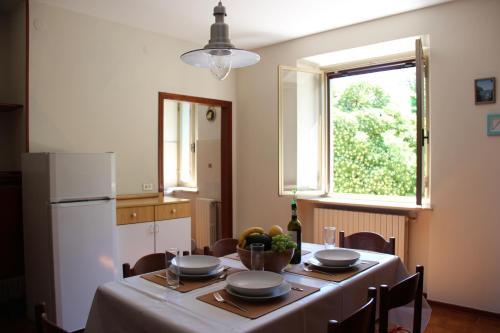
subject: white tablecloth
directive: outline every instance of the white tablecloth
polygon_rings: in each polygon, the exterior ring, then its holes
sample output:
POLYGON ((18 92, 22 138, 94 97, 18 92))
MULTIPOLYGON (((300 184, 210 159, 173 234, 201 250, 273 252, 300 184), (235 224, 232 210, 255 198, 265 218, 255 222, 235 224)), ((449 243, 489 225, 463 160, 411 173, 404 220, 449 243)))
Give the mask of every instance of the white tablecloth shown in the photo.
MULTIPOLYGON (((180 293, 155 284, 137 276, 106 284, 97 289, 85 330, 86 333, 137 332, 253 332, 271 333, 284 332, 288 333, 301 332, 326 332, 328 319, 342 320, 366 302, 368 287, 373 286, 377 287, 381 284, 393 284, 409 275, 398 257, 372 252, 360 251, 362 260, 374 260, 380 263, 340 283, 335 283, 284 272, 285 280, 320 288, 320 291, 254 320, 248 319, 200 301, 196 297, 223 288, 226 284, 225 280, 187 293, 180 293)), ((404 323, 411 327, 412 311, 407 311, 403 308, 391 313, 391 318, 397 318, 397 323, 404 323)), ((312 251, 302 259, 306 259, 324 246, 305 243, 302 249, 312 251)), ((221 257, 224 265, 233 267, 244 268, 239 261, 221 257)), ((423 323, 425 327, 430 317, 430 309, 426 302, 423 323)))

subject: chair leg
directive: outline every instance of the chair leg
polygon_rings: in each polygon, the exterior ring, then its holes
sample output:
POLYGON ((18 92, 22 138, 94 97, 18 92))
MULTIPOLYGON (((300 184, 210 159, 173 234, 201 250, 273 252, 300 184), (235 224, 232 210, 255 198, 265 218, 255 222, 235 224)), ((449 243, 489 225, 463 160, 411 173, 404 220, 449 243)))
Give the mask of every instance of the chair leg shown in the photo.
POLYGON ((132 273, 131 268, 129 263, 124 263, 123 265, 122 263, 123 277, 124 278, 126 278, 132 276, 132 273))
POLYGON ((36 332, 39 333, 43 333, 42 322, 42 314, 45 313, 45 303, 42 303, 35 305, 35 318, 36 332))
POLYGON ((390 243, 390 251, 391 253, 389 254, 395 255, 396 242, 396 238, 394 237, 390 237, 389 241, 390 243))
POLYGON ((413 332, 418 333, 422 332, 421 331, 422 308, 423 289, 424 271, 424 267, 420 265, 419 264, 416 268, 417 273, 419 273, 419 280, 418 282, 416 295, 414 303, 414 313, 413 332))
POLYGON ((339 333, 340 331, 340 326, 338 321, 334 320, 330 320, 328 323, 327 329, 327 333, 339 333))
POLYGON ((344 248, 345 236, 345 232, 343 231, 339 231, 339 246, 340 248, 344 248))
POLYGON ((371 333, 375 333, 376 312, 377 304, 377 289, 373 287, 369 287, 368 290, 368 300, 369 302, 372 298, 373 300, 373 306, 370 315, 369 332, 371 333))
POLYGON ((386 285, 381 285, 380 288, 380 292, 379 313, 379 332, 387 332, 388 330, 388 299, 389 287, 386 285))

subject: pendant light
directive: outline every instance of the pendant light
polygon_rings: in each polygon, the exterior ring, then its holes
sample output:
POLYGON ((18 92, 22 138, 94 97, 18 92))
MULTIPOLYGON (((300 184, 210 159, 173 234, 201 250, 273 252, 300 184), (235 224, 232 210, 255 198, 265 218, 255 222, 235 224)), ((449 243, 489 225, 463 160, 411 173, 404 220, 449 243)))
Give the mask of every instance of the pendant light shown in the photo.
POLYGON ((214 76, 220 80, 224 80, 228 75, 232 68, 239 68, 253 65, 260 61, 260 56, 256 53, 241 49, 236 48, 231 42, 229 38, 229 26, 223 21, 226 14, 225 8, 220 1, 214 9, 215 23, 211 24, 210 39, 207 45, 202 49, 198 49, 187 52, 181 55, 181 59, 186 63, 198 67, 209 68, 214 76))

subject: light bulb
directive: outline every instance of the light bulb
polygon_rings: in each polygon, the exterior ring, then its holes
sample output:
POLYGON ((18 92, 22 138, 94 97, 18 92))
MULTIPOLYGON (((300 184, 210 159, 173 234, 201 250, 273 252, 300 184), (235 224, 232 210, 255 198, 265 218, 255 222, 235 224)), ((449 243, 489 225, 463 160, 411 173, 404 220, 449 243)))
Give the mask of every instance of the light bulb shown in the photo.
POLYGON ((232 63, 230 52, 229 54, 209 54, 209 67, 213 75, 219 80, 224 80, 228 75, 231 69, 232 63))

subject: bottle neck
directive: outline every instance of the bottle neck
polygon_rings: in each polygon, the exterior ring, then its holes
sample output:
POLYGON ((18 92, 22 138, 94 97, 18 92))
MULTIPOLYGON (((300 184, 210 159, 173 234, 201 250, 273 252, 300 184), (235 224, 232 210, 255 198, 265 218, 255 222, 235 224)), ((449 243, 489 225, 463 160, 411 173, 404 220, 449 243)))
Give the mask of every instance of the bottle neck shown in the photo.
POLYGON ((293 205, 292 206, 292 220, 296 220, 297 218, 297 207, 293 205))

